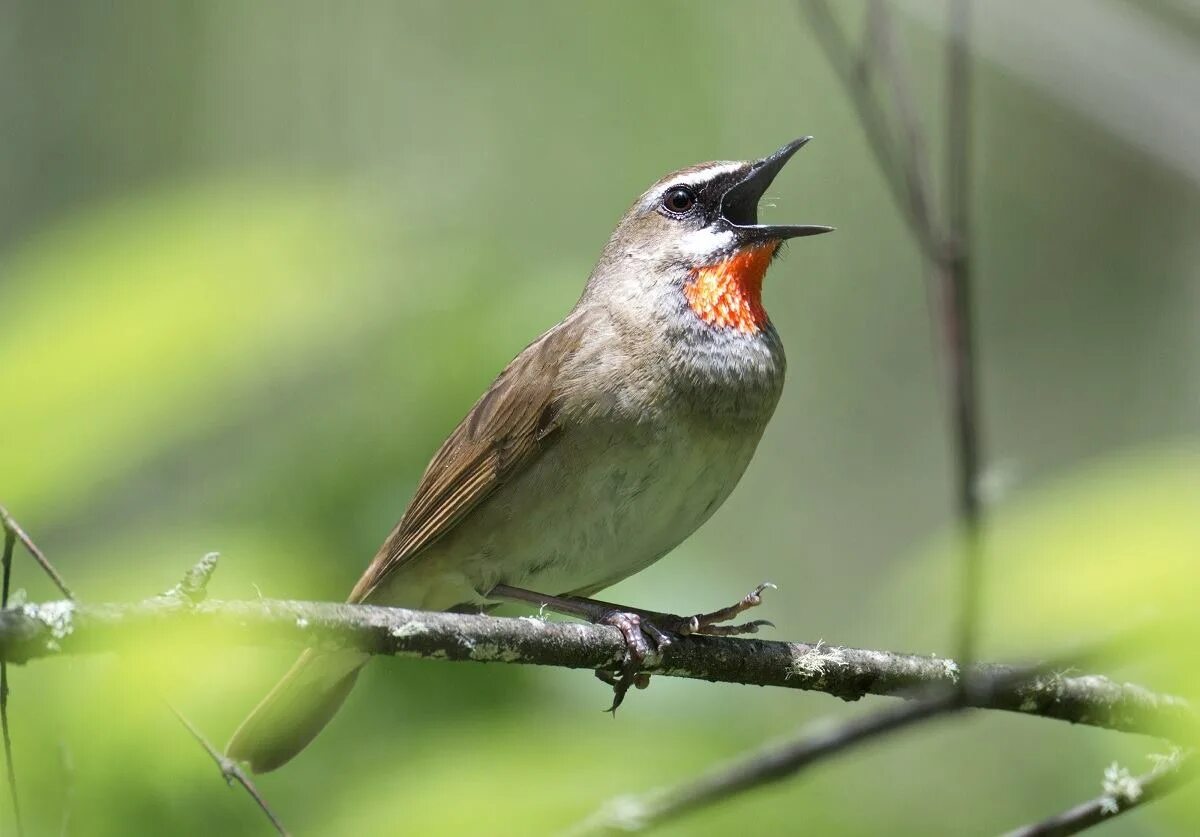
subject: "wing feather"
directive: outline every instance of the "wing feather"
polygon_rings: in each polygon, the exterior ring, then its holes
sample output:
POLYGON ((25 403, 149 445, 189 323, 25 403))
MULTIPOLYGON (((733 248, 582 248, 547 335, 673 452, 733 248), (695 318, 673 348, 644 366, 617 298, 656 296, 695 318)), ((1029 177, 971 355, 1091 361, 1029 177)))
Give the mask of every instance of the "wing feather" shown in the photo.
POLYGON ((552 443, 560 426, 558 422, 561 403, 560 373, 564 362, 579 346, 583 323, 577 317, 567 319, 526 348, 502 372, 438 450, 427 467, 406 512, 350 595, 350 602, 365 601, 389 574, 413 559, 460 523, 499 487, 525 469, 552 443))

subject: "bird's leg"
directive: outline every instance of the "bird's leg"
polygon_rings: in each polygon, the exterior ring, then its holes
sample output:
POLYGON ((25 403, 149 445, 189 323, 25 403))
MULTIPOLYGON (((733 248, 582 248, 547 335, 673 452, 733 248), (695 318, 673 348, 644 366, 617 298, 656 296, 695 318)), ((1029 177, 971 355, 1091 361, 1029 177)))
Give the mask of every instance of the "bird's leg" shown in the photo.
POLYGON ((761 594, 768 588, 775 589, 775 584, 763 583, 733 605, 712 612, 697 614, 687 617, 630 607, 583 597, 569 596, 552 596, 506 585, 497 585, 485 595, 489 598, 533 604, 561 614, 584 619, 596 624, 607 624, 617 628, 625 640, 626 658, 618 677, 605 670, 598 670, 595 675, 614 688, 614 701, 610 711, 616 711, 630 687, 646 688, 650 675, 638 670, 650 650, 645 638, 650 638, 658 652, 664 651, 671 643, 671 634, 684 636, 696 634, 725 636, 758 632, 759 627, 774 625, 766 619, 731 625, 722 625, 747 610, 761 604, 761 594))
POLYGON ((576 596, 554 596, 501 584, 494 587, 486 594, 488 598, 520 602, 539 606, 556 613, 581 618, 596 624, 616 626, 625 639, 629 654, 643 661, 650 649, 646 641, 647 636, 654 644, 655 650, 660 651, 671 644, 670 632, 687 633, 674 630, 677 625, 686 625, 687 618, 576 596))
MULTIPOLYGON (((661 648, 664 643, 669 646, 671 633, 681 636, 696 635, 729 636, 756 633, 761 626, 775 627, 769 620, 755 620, 731 625, 721 624, 730 621, 746 611, 761 604, 763 591, 777 588, 773 583, 764 582, 732 605, 715 611, 685 617, 673 614, 628 607, 599 600, 579 597, 562 597, 556 600, 575 604, 586 603, 597 611, 618 611, 638 615, 644 631, 649 625, 665 635, 657 641, 661 648)), ((546 605, 549 609, 569 615, 579 615, 569 610, 559 610, 551 605, 546 605)), ((529 594, 533 597, 523 601, 542 601, 549 597, 540 597, 536 594, 529 594)))
POLYGON ((488 598, 513 601, 536 605, 554 612, 587 620, 595 624, 609 625, 618 628, 624 640, 626 649, 625 658, 619 672, 615 674, 604 669, 596 670, 596 676, 614 689, 614 700, 608 711, 615 712, 631 687, 646 688, 649 682, 649 675, 639 670, 650 650, 647 638, 654 644, 655 651, 661 651, 671 644, 670 636, 652 622, 652 617, 662 615, 580 597, 546 595, 506 585, 497 585, 486 594, 488 598))

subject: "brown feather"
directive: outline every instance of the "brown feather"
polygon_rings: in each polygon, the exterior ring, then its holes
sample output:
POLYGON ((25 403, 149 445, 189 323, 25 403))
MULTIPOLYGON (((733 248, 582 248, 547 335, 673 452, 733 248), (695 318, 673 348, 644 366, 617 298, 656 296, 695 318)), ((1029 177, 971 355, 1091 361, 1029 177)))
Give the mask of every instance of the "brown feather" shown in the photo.
POLYGON ((395 569, 407 563, 454 528, 500 486, 530 465, 554 440, 561 397, 560 375, 564 362, 579 348, 583 326, 581 317, 569 317, 526 348, 503 371, 441 446, 427 467, 404 516, 387 539, 348 598, 352 602, 364 602, 395 569))

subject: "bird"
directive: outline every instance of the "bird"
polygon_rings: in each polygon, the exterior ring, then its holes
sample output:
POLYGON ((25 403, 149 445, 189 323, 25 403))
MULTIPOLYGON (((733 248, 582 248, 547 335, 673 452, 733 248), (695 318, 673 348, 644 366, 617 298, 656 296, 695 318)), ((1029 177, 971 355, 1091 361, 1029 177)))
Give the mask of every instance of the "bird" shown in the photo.
MULTIPOLYGON (((632 204, 608 239, 576 305, 505 367, 431 459, 407 508, 348 597, 349 602, 439 611, 485 612, 503 602, 520 601, 619 628, 629 649, 620 674, 597 672, 615 688, 614 710, 631 684, 646 685, 636 670, 651 644, 662 648, 677 634, 752 632, 764 622, 721 625, 761 601, 764 584, 729 608, 687 618, 604 603, 589 597, 651 565, 684 541, 720 507, 743 476, 781 396, 787 363, 782 342, 762 303, 763 278, 786 240, 832 231, 821 225, 759 225, 758 202, 786 162, 812 138, 802 136, 762 159, 712 162, 686 167, 659 179, 632 204)), ((261 773, 281 767, 307 746, 343 704, 369 656, 361 652, 308 649, 235 731, 225 754, 261 773)))

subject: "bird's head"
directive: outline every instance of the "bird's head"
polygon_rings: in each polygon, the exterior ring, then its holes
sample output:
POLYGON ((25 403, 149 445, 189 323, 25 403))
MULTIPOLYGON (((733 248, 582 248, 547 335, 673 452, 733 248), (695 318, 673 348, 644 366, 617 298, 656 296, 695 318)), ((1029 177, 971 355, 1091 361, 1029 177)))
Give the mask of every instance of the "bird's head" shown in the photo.
POLYGON ((642 307, 681 298, 696 316, 711 326, 754 333, 768 322, 761 303, 761 284, 767 268, 784 240, 831 231, 831 227, 812 225, 767 225, 758 223, 758 204, 766 190, 792 155, 811 140, 809 136, 792 141, 771 155, 758 160, 710 162, 685 168, 660 179, 633 204, 616 228, 589 283, 588 295, 604 294, 642 307))

